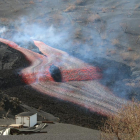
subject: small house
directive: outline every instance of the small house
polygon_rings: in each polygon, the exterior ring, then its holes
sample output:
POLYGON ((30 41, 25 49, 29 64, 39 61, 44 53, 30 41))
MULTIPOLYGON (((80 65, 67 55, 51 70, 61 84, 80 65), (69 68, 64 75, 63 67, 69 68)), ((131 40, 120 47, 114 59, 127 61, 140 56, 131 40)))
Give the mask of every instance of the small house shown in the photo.
POLYGON ((27 112, 23 112, 15 116, 16 125, 17 124, 21 124, 26 127, 33 127, 36 123, 37 125, 37 113, 27 112))

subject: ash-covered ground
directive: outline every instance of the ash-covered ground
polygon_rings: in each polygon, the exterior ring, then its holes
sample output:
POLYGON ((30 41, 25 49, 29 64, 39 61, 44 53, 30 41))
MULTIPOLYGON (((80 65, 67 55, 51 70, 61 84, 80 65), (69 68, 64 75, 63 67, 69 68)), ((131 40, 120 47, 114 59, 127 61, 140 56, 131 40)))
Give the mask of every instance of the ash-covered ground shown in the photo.
MULTIPOLYGON (((98 0, 38 0, 29 1, 15 0, 11 0, 7 1, 3 0, 0 3, 0 37, 13 41, 23 47, 40 53, 38 49, 33 45, 32 41, 33 39, 45 42, 47 44, 55 48, 65 51, 74 56, 94 66, 97 66, 101 68, 103 72, 103 78, 101 83, 110 88, 116 96, 127 99, 134 97, 140 101, 139 86, 140 88, 140 51, 139 47, 140 41, 140 20, 139 16, 140 12, 140 2, 137 0, 130 1, 124 0, 120 1, 98 0)), ((99 116, 83 108, 61 100, 43 95, 21 82, 21 79, 18 75, 18 71, 22 68, 28 66, 29 64, 21 53, 2 44, 0 44, 0 84, 1 92, 8 94, 8 95, 18 97, 23 102, 29 105, 38 108, 41 104, 44 110, 54 115, 59 117, 62 122, 71 123, 86 126, 92 128, 97 128, 97 125, 101 123, 99 116)))
MULTIPOLYGON (((79 106, 54 98, 42 94, 36 91, 29 86, 28 86, 23 83, 22 82, 21 78, 14 71, 19 69, 14 69, 13 68, 19 68, 20 64, 26 64, 24 59, 21 54, 11 49, 11 52, 14 56, 15 54, 17 59, 18 58, 14 66, 10 65, 11 64, 10 62, 8 66, 12 68, 13 69, 10 69, 6 70, 5 69, 0 71, 1 79, 0 87, 1 89, 1 94, 4 95, 8 95, 11 97, 16 97, 25 104, 30 105, 28 106, 34 107, 38 109, 41 105, 41 110, 43 110, 52 114, 60 118, 60 122, 73 124, 87 127, 97 129, 99 125, 103 124, 101 122, 102 117, 91 112, 79 106)), ((6 113, 7 113, 9 109, 8 106, 12 107, 14 106, 10 106, 9 101, 11 99, 7 99, 7 102, 4 102, 5 106, 7 103, 8 105, 6 108, 2 106, 3 108, 0 114, 0 117, 6 117, 6 113)), ((11 115, 15 115, 15 114, 23 111, 21 107, 20 109, 19 105, 16 106, 18 106, 14 111, 9 113, 8 117, 11 117, 11 115)))
POLYGON ((13 115, 17 115, 15 114, 25 111, 20 107, 20 103, 23 103, 28 105, 31 107, 40 108, 41 106, 41 110, 43 110, 52 114, 60 118, 60 122, 78 125, 95 129, 99 129, 97 127, 102 125, 102 119, 106 118, 99 115, 77 105, 72 104, 72 103, 61 100, 56 98, 50 97, 39 92, 33 89, 28 85, 25 85, 22 81, 21 77, 17 74, 21 69, 26 67, 29 66, 29 63, 24 57, 21 53, 13 49, 2 43, 0 43, 0 47, 1 51, 0 50, 2 66, 0 72, 0 84, 1 92, 0 90, 1 100, 0 99, 1 106, 1 110, 0 117, 2 118, 6 117, 7 112, 9 117, 13 118, 13 115), (16 98, 15 97, 19 99, 14 100, 12 100, 16 98), (8 113, 9 109, 11 111, 8 113), (14 109, 14 105, 16 106, 14 109))

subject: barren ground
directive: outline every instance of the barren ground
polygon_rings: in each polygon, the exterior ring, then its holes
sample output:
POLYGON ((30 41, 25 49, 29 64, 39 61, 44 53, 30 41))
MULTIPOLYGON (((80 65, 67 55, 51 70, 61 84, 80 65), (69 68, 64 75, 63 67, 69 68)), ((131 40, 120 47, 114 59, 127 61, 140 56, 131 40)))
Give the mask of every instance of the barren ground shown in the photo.
MULTIPOLYGON (((140 4, 138 0, 131 1, 121 0, 123 1, 95 0, 82 1, 70 0, 54 0, 53 2, 48 0, 35 0, 31 1, 25 0, 1 0, 0 5, 0 37, 8 39, 17 43, 21 46, 32 50, 38 52, 38 51, 30 40, 31 38, 42 41, 55 48, 63 50, 74 56, 79 58, 86 62, 99 67, 103 69, 104 78, 101 82, 106 86, 112 89, 113 93, 117 96, 128 99, 134 97, 139 100, 140 98, 139 90, 140 84, 140 51, 139 47, 140 41, 140 20, 139 16, 140 12, 140 4)), ((69 123, 92 128, 97 130, 97 126, 101 125, 101 119, 102 117, 88 110, 74 104, 44 95, 38 92, 21 82, 17 72, 19 68, 27 66, 28 64, 23 55, 15 50, 11 49, 0 43, 0 83, 1 93, 16 97, 24 103, 37 108, 41 105, 43 110, 52 114, 55 116, 59 117, 61 122, 69 123)))

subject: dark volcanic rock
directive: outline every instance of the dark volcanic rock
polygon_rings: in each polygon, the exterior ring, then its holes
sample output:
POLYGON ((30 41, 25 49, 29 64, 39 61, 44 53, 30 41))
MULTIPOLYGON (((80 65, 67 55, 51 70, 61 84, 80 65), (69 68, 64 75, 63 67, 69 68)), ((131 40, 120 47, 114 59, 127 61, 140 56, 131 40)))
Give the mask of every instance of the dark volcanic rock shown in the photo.
POLYGON ((14 118, 14 115, 17 115, 15 114, 25 111, 21 108, 20 103, 21 103, 18 98, 14 97, 11 97, 5 94, 4 95, 2 91, 0 94, 0 118, 6 117, 10 117, 14 118))
MULTIPOLYGON (((102 125, 101 119, 104 117, 98 115, 98 114, 92 112, 77 105, 64 101, 44 95, 37 91, 36 91, 29 86, 25 86, 18 74, 18 72, 21 68, 26 67, 30 64, 28 62, 24 57, 24 55, 17 51, 1 43, 0 46, 1 51, 0 54, 0 61, 2 65, 0 72, 0 86, 2 90, 3 93, 8 95, 12 97, 16 97, 24 103, 30 106, 37 108, 41 105, 43 106, 43 110, 53 114, 54 115, 60 118, 61 122, 70 123, 88 127, 93 128, 97 128, 98 125, 102 125)), ((123 83, 122 81, 120 82, 119 80, 123 80, 125 78, 129 78, 130 74, 131 76, 130 68, 123 64, 112 61, 108 61, 100 58, 99 63, 97 59, 96 60, 97 66, 98 66, 103 69, 103 74, 104 80, 101 81, 103 85, 109 86, 116 90, 118 86, 118 83, 115 81, 119 81, 119 86, 124 84, 123 83)), ((50 71, 56 81, 61 81, 61 74, 58 68, 52 65, 50 71)), ((6 100, 4 103, 7 105, 5 109, 8 110, 11 106, 6 96, 6 100)), ((119 91, 125 88, 121 87, 119 91)), ((94 64, 95 66, 95 61, 94 64)), ((117 92, 118 94, 118 89, 117 92)))
POLYGON ((62 80, 61 72, 59 68, 54 65, 51 65, 49 70, 51 74, 51 75, 56 82, 61 82, 62 80))
POLYGON ((18 72, 24 67, 28 66, 29 64, 29 63, 25 58, 23 54, 18 51, 13 49, 2 43, 0 43, 0 88, 3 89, 9 88, 13 86, 18 86, 23 84, 21 80, 21 77, 19 77, 18 72))
MULTIPOLYGON (((124 0, 120 1, 98 0, 99 1, 91 0, 88 1, 84 0, 70 1, 66 0, 58 1, 60 0, 48 1, 39 1, 35 0, 33 4, 26 0, 13 0, 8 2, 4 1, 0 2, 1 9, 0 16, 1 27, 7 26, 10 32, 6 34, 3 32, 3 37, 15 41, 13 38, 16 36, 16 42, 18 39, 20 45, 24 47, 28 44, 28 49, 30 43, 24 42, 23 37, 25 40, 30 37, 35 37, 35 39, 45 42, 49 41, 48 45, 56 46, 69 52, 75 53, 83 58, 95 59, 102 69, 104 78, 102 82, 105 86, 109 86, 115 92, 121 96, 122 94, 126 95, 126 91, 129 92, 129 86, 136 85, 138 95, 140 90, 139 80, 140 80, 139 58, 130 61, 135 61, 134 65, 134 69, 129 67, 130 55, 126 58, 120 55, 122 51, 126 51, 129 46, 135 52, 140 53, 139 44, 140 46, 140 17, 139 19, 140 11, 139 0, 128 1, 124 0), (53 33, 53 39, 48 29, 49 27, 58 23, 55 21, 61 21, 62 18, 63 24, 59 24, 56 34, 58 33, 59 37, 63 37, 61 42, 53 33), (70 39, 75 35, 75 29, 82 29, 82 35, 74 40, 70 39), (68 5, 75 5, 72 11, 67 13, 64 9, 66 9, 68 5), (112 62, 102 59, 97 60, 95 56, 107 58, 110 58, 112 62), (15 30, 21 31, 24 35, 11 32, 15 26, 15 30), (124 79, 128 80, 127 84, 128 86, 124 86, 124 79), (115 62, 119 60, 118 62, 127 63, 127 66, 115 62), (59 40, 56 44, 54 43, 57 39, 59 40), (129 79, 133 77, 134 81, 129 79), (61 13, 62 17, 58 15, 61 13), (42 28, 42 24, 45 28, 42 28), (113 40, 119 40, 116 42, 113 40)), ((71 123, 86 126, 93 128, 100 123, 100 117, 78 106, 43 95, 27 86, 24 86, 18 74, 18 70, 23 67, 26 67, 28 64, 23 55, 17 51, 8 47, 0 42, 0 85, 1 91, 11 96, 15 96, 29 105, 37 108, 42 104, 44 110, 58 116, 62 122, 71 123)), ((31 44, 31 49, 37 49, 31 44)), ((53 76, 60 76, 60 74, 56 75, 53 76)), ((135 95, 135 88, 133 93, 135 95)), ((54 74, 55 70, 53 70, 54 74)))
POLYGON ((29 65, 29 63, 25 58, 23 54, 16 50, 11 48, 6 45, 2 43, 0 43, 0 70, 7 70, 14 69, 18 69, 22 67, 25 67, 29 65))
MULTIPOLYGON (((29 64, 24 57, 24 55, 19 52, 18 51, 11 48, 4 44, 0 43, 0 61, 2 66, 0 70, 0 89, 1 87, 0 96, 1 105, 2 109, 1 112, 0 117, 6 116, 6 114, 10 109, 9 115, 13 115, 8 117, 14 117, 14 115, 19 113, 23 111, 21 107, 20 109, 19 102, 20 104, 19 99, 20 100, 24 103, 30 106, 37 108, 41 105, 44 107, 41 109, 52 114, 55 116, 59 117, 61 122, 66 123, 74 124, 78 125, 97 129, 99 127, 98 126, 102 125, 102 119, 103 117, 99 115, 81 107, 68 102, 44 95, 28 86, 23 83, 22 82, 21 78, 18 74, 18 71, 22 68, 28 66, 29 64)), ((57 80, 61 80, 61 74, 59 73, 59 69, 56 67, 52 67, 51 71, 53 76, 57 80)))

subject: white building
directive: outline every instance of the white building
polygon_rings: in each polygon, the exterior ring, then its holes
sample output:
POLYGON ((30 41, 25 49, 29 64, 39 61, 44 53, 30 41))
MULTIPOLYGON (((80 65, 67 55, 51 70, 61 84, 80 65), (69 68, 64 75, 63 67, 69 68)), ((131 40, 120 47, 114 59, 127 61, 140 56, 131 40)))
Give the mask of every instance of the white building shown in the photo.
POLYGON ((23 124, 23 126, 29 127, 33 127, 36 123, 37 125, 37 113, 27 112, 23 112, 15 116, 16 124, 23 124))

